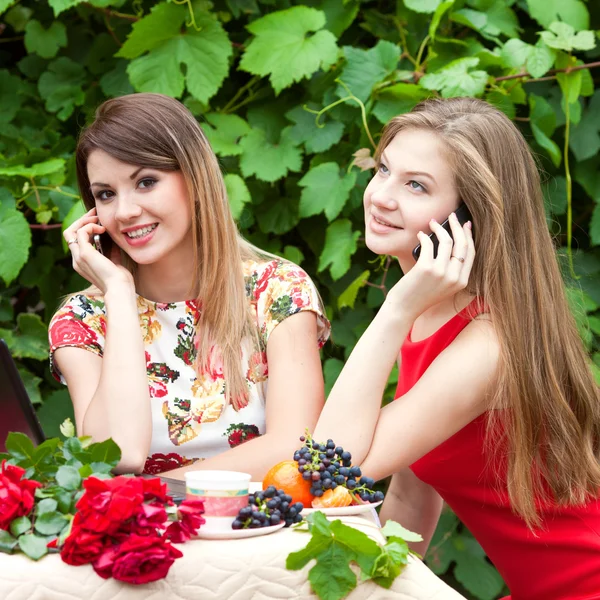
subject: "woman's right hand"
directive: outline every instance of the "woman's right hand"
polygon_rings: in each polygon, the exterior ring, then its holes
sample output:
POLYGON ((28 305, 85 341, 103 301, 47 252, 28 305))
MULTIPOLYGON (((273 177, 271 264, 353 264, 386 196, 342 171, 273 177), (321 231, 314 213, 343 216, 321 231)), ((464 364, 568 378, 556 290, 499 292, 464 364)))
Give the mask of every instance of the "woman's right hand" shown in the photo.
POLYGON ((134 287, 134 282, 132 274, 120 264, 120 251, 116 245, 112 244, 111 254, 110 258, 97 251, 91 243, 93 235, 105 233, 105 227, 99 224, 95 207, 82 217, 71 224, 63 233, 72 255, 73 265, 74 270, 102 292, 106 294, 108 288, 116 285, 123 284, 134 287))
POLYGON ((470 222, 461 227, 454 213, 449 218, 452 236, 438 223, 432 219, 430 223, 431 231, 436 234, 439 241, 437 257, 433 257, 433 244, 427 234, 419 232, 418 237, 421 247, 421 253, 415 265, 390 291, 386 299, 386 304, 391 305, 395 313, 398 309, 413 320, 432 306, 466 288, 468 283, 475 256, 475 250, 470 222))

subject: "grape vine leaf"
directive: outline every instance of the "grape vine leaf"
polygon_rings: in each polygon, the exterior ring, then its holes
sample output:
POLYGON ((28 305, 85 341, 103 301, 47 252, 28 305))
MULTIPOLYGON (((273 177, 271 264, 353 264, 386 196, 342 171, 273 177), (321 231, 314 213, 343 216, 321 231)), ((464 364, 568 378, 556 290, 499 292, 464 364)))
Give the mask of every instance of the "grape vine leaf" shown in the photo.
POLYGON ((547 73, 552 67, 556 58, 556 51, 546 45, 542 39, 539 39, 535 46, 531 46, 529 54, 526 61, 526 67, 528 72, 535 78, 541 77, 547 73))
POLYGON ((277 96, 284 89, 322 69, 327 69, 336 61, 338 52, 335 36, 329 31, 324 29, 326 21, 325 13, 316 9, 304 6, 296 6, 291 8, 271 13, 250 23, 247 28, 255 37, 247 47, 240 62, 240 68, 255 75, 268 76, 277 96))
POLYGON ((573 50, 583 51, 592 50, 596 45, 594 32, 588 30, 575 33, 575 29, 567 23, 561 22, 553 22, 548 26, 549 31, 544 31, 539 34, 548 47, 569 52, 573 50))
POLYGON ((181 97, 186 84, 190 93, 199 101, 205 103, 218 91, 229 70, 229 58, 232 53, 232 47, 227 35, 219 21, 207 12, 196 13, 196 22, 200 31, 190 28, 181 32, 187 13, 183 7, 165 3, 161 3, 148 15, 135 24, 132 33, 117 55, 126 58, 133 59, 127 69, 131 83, 137 91, 161 93, 175 97, 181 97))
POLYGON ((2 109, 0 112, 0 123, 9 123, 15 116, 21 106, 20 92, 22 88, 22 82, 20 78, 11 74, 5 69, 0 69, 0 105, 2 109))
MULTIPOLYGON (((343 47, 343 52, 346 59, 346 64, 340 76, 341 80, 357 98, 364 102, 368 99, 374 86, 396 70, 400 56, 400 47, 386 40, 380 40, 374 47, 368 50, 349 46, 343 47)), ((347 95, 347 91, 341 86, 337 90, 338 96, 343 97, 347 95)))
POLYGON ((582 117, 580 122, 576 125, 572 127, 569 142, 569 146, 578 161, 583 161, 596 155, 600 150, 600 91, 596 91, 582 117))
POLYGON ((439 4, 436 8, 429 27, 429 34, 431 41, 435 41, 436 32, 439 27, 441 20, 445 14, 454 4, 456 0, 447 0, 439 4))
POLYGON ((342 309, 344 307, 354 308, 357 296, 360 289, 365 286, 368 281, 370 276, 370 270, 365 270, 349 284, 347 288, 338 296, 338 309, 342 309))
POLYGON ((518 38, 520 30, 518 18, 513 9, 508 6, 502 1, 496 1, 485 11, 487 22, 483 29, 484 32, 492 36, 498 36, 501 34, 511 38, 518 38))
POLYGON ((28 22, 25 28, 24 43, 26 48, 29 53, 35 53, 42 57, 47 59, 55 57, 60 47, 67 47, 67 35, 65 25, 59 21, 54 21, 48 29, 44 29, 38 20, 33 19, 28 22))
MULTIPOLYGON (((304 143, 307 152, 312 153, 317 153, 324 152, 340 141, 344 131, 344 124, 338 121, 332 120, 327 120, 324 115, 319 118, 319 125, 317 125, 316 119, 316 115, 304 109, 303 106, 297 106, 285 114, 286 118, 295 123, 290 132, 291 139, 298 144, 304 143)), ((307 107, 315 110, 316 106, 312 104, 307 107)))
POLYGON ((542 97, 531 94, 529 95, 530 113, 530 125, 536 141, 539 145, 547 151, 556 167, 560 165, 562 158, 561 152, 558 146, 551 138, 556 126, 556 116, 554 111, 548 102, 542 97))
POLYGON ((438 7, 442 2, 442 0, 404 0, 404 5, 411 10, 415 12, 422 13, 434 13, 438 7))
POLYGON ((299 208, 299 214, 302 219, 324 212, 327 218, 331 222, 340 214, 349 197, 356 180, 356 173, 353 172, 340 176, 340 166, 335 162, 327 162, 319 165, 308 171, 298 183, 302 190, 299 208))
POLYGON ((586 5, 580 0, 526 0, 529 10, 529 15, 544 27, 548 27, 552 22, 561 21, 569 24, 577 30, 589 29, 589 15, 586 5))
POLYGON ((405 83, 399 83, 383 89, 377 96, 377 101, 372 111, 375 117, 383 124, 387 123, 394 116, 408 112, 419 102, 430 96, 430 93, 417 85, 405 83))
POLYGON ((454 60, 437 72, 424 75, 420 80, 420 84, 424 89, 441 91, 442 97, 446 98, 458 96, 477 96, 484 92, 488 77, 487 72, 480 70, 470 71, 479 64, 479 59, 475 57, 467 57, 454 60))
POLYGON ((62 56, 48 64, 48 70, 41 75, 38 82, 38 89, 41 97, 45 99, 45 105, 48 112, 57 113, 58 118, 63 121, 73 114, 74 107, 84 104, 85 95, 82 88, 85 81, 85 72, 82 66, 68 57, 62 56))
POLYGON ((227 173, 224 177, 228 197, 233 217, 237 220, 239 219, 246 204, 251 203, 251 195, 243 179, 238 175, 234 173, 227 173))
POLYGON ((28 259, 31 242, 31 231, 23 213, 15 209, 9 210, 0 212, 0 256, 2 256, 0 263, 0 277, 4 280, 7 285, 14 281, 21 269, 28 259))
POLYGON ((252 130, 246 121, 237 115, 231 114, 210 113, 205 115, 206 123, 202 124, 202 128, 212 147, 215 153, 221 156, 234 156, 242 153, 242 149, 239 143, 240 139, 252 130))
POLYGON ((55 18, 61 13, 79 4, 85 0, 48 0, 48 3, 53 10, 55 18))
POLYGON ((279 143, 273 144, 267 141, 265 132, 261 129, 255 128, 240 141, 242 152, 240 160, 240 167, 243 177, 254 175, 263 181, 272 182, 282 178, 290 171, 296 172, 300 171, 302 164, 302 151, 293 141, 290 136, 290 127, 282 131, 279 143))
POLYGON ((590 223, 590 228, 589 230, 591 243, 596 246, 600 244, 600 204, 596 204, 590 223))
POLYGON ((327 228, 324 247, 319 259, 318 272, 322 271, 329 267, 331 276, 335 280, 339 279, 350 269, 350 260, 352 256, 356 251, 357 247, 356 243, 360 235, 360 231, 352 231, 352 225, 349 219, 339 219, 330 224, 327 228))

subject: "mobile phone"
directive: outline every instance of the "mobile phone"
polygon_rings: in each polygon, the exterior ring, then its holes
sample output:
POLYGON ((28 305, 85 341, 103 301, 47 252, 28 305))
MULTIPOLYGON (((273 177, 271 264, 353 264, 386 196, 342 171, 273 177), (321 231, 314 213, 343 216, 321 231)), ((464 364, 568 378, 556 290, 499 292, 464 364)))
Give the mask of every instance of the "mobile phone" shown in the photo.
POLYGON ((93 239, 93 245, 96 250, 102 254, 104 254, 101 241, 100 236, 99 234, 94 234, 93 239))
MULTIPOLYGON (((455 212, 459 223, 462 227, 469 220, 473 225, 473 219, 466 205, 462 203, 455 212)), ((431 233, 429 237, 433 244, 433 255, 436 259, 439 243, 439 241, 435 233, 431 233)), ((421 244, 419 244, 413 249, 412 254, 416 262, 419 258, 421 250, 421 244)), ((450 235, 452 238, 452 234, 449 219, 446 219, 441 225, 450 235)), ((474 229, 472 229, 473 233, 474 235, 474 229)))

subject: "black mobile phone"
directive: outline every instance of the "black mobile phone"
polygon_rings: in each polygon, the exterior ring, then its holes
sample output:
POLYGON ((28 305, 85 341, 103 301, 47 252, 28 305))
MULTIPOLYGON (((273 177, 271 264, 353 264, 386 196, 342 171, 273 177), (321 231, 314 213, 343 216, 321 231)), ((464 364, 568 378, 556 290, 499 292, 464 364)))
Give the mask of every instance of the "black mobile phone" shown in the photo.
MULTIPOLYGON (((455 211, 458 221, 462 227, 469 220, 473 225, 473 219, 466 205, 463 202, 455 211)), ((433 244, 433 255, 436 259, 439 243, 439 241, 435 233, 431 233, 429 236, 433 244)), ((415 260, 418 260, 421 250, 421 244, 418 244, 413 250, 412 254, 415 260)), ((450 235, 452 238, 452 234, 449 219, 446 219, 441 225, 450 235)), ((474 235, 474 229, 472 229, 473 233, 474 235)))

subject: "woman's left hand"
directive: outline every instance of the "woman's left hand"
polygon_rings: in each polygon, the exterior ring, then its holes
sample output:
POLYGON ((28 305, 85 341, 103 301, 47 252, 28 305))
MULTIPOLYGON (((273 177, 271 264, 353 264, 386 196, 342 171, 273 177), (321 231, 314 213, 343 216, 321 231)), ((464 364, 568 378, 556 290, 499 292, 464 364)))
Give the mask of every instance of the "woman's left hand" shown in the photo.
POLYGON ((419 232, 418 237, 421 244, 421 253, 415 265, 390 291, 386 299, 386 304, 392 305, 395 310, 400 309, 404 314, 408 314, 413 320, 430 307, 448 297, 452 296, 466 288, 475 257, 475 251, 470 221, 462 227, 453 212, 449 219, 452 236, 435 220, 430 221, 430 228, 436 235, 439 241, 437 256, 433 257, 433 243, 425 233, 419 232))

